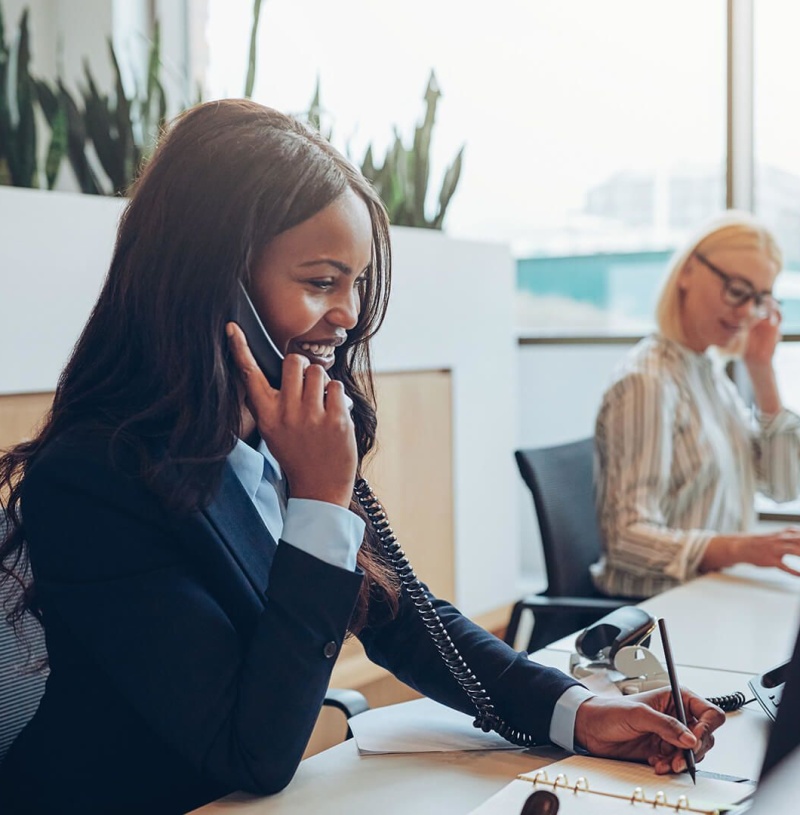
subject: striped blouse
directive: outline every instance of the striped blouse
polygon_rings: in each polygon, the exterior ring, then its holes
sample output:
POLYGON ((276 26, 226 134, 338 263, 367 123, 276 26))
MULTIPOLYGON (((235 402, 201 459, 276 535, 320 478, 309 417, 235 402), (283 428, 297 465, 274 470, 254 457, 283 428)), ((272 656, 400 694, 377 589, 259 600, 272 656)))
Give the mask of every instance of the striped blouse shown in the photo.
POLYGON ((800 494, 800 417, 787 410, 768 418, 756 418, 745 405, 714 349, 700 355, 657 334, 644 339, 629 353, 604 396, 596 422, 595 497, 604 552, 601 560, 590 568, 597 589, 611 595, 647 597, 695 577, 707 543, 715 535, 749 531, 754 521, 754 497, 757 489, 779 502, 794 499, 800 494))

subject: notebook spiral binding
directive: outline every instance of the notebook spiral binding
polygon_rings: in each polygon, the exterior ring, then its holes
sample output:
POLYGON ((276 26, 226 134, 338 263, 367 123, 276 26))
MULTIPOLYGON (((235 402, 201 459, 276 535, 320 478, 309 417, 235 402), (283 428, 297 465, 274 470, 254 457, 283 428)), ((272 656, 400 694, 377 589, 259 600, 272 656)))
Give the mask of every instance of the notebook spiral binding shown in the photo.
POLYGON ((516 776, 520 779, 533 783, 534 787, 541 786, 548 787, 555 792, 562 790, 570 792, 576 795, 583 794, 591 794, 624 801, 631 805, 642 804, 647 805, 653 808, 667 809, 680 813, 696 813, 700 815, 720 815, 720 809, 697 809, 692 807, 687 796, 681 794, 674 802, 670 802, 663 791, 658 791, 650 798, 641 787, 635 787, 629 795, 625 795, 597 790, 590 787, 589 782, 584 776, 579 777, 575 783, 570 783, 566 775, 560 772, 552 781, 545 770, 540 770, 532 775, 525 774, 516 776))

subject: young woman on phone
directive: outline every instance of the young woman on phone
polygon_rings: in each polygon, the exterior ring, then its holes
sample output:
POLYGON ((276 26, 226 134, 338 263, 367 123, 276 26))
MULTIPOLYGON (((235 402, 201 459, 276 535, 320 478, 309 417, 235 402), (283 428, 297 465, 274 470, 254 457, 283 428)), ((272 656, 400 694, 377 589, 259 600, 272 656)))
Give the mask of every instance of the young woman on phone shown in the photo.
MULTIPOLYGON (((444 704, 475 715, 476 708, 443 662, 416 609, 385 559, 377 535, 352 493, 376 430, 368 343, 386 312, 390 275, 389 228, 383 205, 363 177, 321 137, 287 116, 250 102, 229 100, 201 105, 178 117, 143 173, 123 216, 107 281, 59 383, 51 414, 37 437, 12 449, 0 461, 0 489, 10 489, 7 510, 11 525, 0 550, 6 574, 24 585, 18 610, 38 616, 47 634, 50 674, 43 702, 0 768, 0 810, 4 813, 96 812, 179 813, 237 789, 269 795, 291 782, 317 717, 340 646, 348 631, 360 637, 370 657, 405 682, 444 704), (284 360, 279 390, 268 383, 232 316, 243 283, 284 360)), ((474 624, 444 600, 430 598, 459 652, 489 695, 499 718, 536 741, 651 762, 659 773, 683 769, 682 747, 703 756, 724 715, 687 691, 688 729, 674 719, 669 691, 622 699, 598 699, 561 672, 535 664, 474 624)))

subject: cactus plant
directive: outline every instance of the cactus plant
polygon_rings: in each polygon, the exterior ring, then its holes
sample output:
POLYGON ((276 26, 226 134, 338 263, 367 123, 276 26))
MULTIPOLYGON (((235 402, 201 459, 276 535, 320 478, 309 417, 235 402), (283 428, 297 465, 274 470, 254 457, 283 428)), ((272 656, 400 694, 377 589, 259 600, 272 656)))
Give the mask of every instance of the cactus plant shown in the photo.
MULTIPOLYGON (((43 172, 50 189, 54 184, 63 158, 67 154, 82 192, 124 194, 149 156, 167 116, 167 101, 161 80, 160 31, 156 21, 145 78, 130 97, 126 94, 116 53, 110 39, 108 47, 116 84, 112 95, 101 93, 86 61, 84 65, 85 86, 81 90, 82 109, 60 80, 53 87, 29 75, 30 45, 27 10, 22 13, 17 40, 13 47, 6 46, 3 13, 0 5, 0 182, 20 186, 38 186, 34 100, 38 101, 52 132, 43 172), (87 155, 86 146, 90 142, 109 181, 102 182, 87 155)), ((446 212, 460 179, 464 146, 444 173, 435 214, 429 218, 425 209, 430 177, 430 146, 440 92, 432 71, 424 97, 426 106, 423 120, 416 128, 412 145, 408 148, 395 128, 394 139, 379 166, 370 145, 361 164, 362 173, 372 182, 386 206, 393 224, 442 230, 446 212)), ((257 36, 262 0, 254 0, 245 96, 251 97, 255 77, 257 36)), ((320 82, 318 76, 313 99, 305 119, 320 131, 323 109, 320 99, 320 82)), ((322 134, 330 141, 332 134, 330 127, 322 134)))
POLYGON ((38 187, 37 157, 36 152, 37 144, 34 111, 34 83, 29 71, 30 55, 30 41, 28 27, 28 9, 23 11, 19 25, 19 32, 15 43, 10 47, 6 45, 4 19, 0 8, 0 183, 23 187, 38 187))
MULTIPOLYGON (((381 163, 377 165, 372 145, 368 146, 361 163, 361 172, 370 181, 385 204, 391 224, 442 230, 444 218, 459 181, 462 167, 464 146, 460 148, 454 159, 445 172, 439 194, 436 212, 430 219, 426 213, 426 202, 430 180, 430 148, 437 104, 441 95, 434 72, 431 72, 424 97, 426 108, 423 121, 416 127, 412 147, 406 147, 398 131, 394 128, 394 138, 381 163)), ((322 120, 325 110, 321 103, 320 81, 318 76, 313 98, 303 118, 329 141, 332 141, 332 129, 323 130, 322 120)), ((349 155, 349 148, 344 151, 349 155)))
POLYGON ((120 68, 112 41, 107 42, 115 78, 115 88, 113 97, 100 93, 87 63, 83 63, 86 86, 81 91, 84 100, 86 130, 102 167, 109 179, 114 193, 124 195, 139 171, 143 162, 154 149, 156 138, 166 118, 166 98, 160 78, 160 37, 158 24, 156 24, 148 62, 148 72, 144 87, 130 98, 126 95, 120 68))
POLYGON ((371 145, 367 149, 361 165, 362 173, 370 180, 386 206, 392 224, 441 230, 446 212, 459 181, 462 167, 464 145, 460 149, 455 158, 445 171, 439 195, 436 213, 430 219, 426 213, 426 201, 430 179, 430 148, 437 104, 441 95, 433 70, 431 72, 424 97, 426 105, 423 121, 416 127, 412 147, 406 147, 397 131, 381 165, 377 165, 371 145))

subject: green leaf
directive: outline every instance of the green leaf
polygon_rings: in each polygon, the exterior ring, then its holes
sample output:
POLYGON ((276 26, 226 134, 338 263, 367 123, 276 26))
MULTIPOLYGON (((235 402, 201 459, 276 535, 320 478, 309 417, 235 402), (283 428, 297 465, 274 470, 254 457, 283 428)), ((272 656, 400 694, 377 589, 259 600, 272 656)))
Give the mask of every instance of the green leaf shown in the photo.
POLYGON ((69 160, 82 192, 89 194, 101 194, 102 190, 99 181, 86 156, 86 147, 87 137, 85 116, 63 84, 59 79, 58 86, 59 100, 65 112, 67 120, 67 135, 69 160))
POLYGON ((256 67, 257 45, 257 35, 262 4, 262 0, 254 0, 252 22, 251 27, 248 58, 248 68, 245 85, 244 98, 251 99, 254 85, 256 67))
MULTIPOLYGON (((5 92, 0 90, 0 160, 3 164, 4 169, 3 173, 3 177, 9 180, 1 183, 10 183, 10 173, 7 162, 9 156, 14 135, 11 124, 9 101, 5 92)), ((7 84, 7 62, 0 61, 0 89, 5 88, 7 84)))
POLYGON ((100 163, 109 179, 115 192, 125 183, 124 160, 120 152, 115 126, 107 97, 100 95, 88 65, 84 63, 84 70, 87 86, 82 92, 84 101, 84 118, 87 136, 91 140, 100 163))
POLYGON ((439 205, 437 213, 432 225, 436 229, 442 229, 445 214, 459 181, 462 167, 462 163, 465 146, 462 146, 453 162, 448 168, 443 179, 442 185, 439 196, 439 205))
POLYGON ((376 173, 376 169, 374 163, 372 147, 373 146, 369 145, 361 164, 361 171, 363 176, 370 181, 374 180, 376 173))
POLYGON ((67 131, 67 115, 65 110, 60 107, 52 122, 52 135, 45 163, 45 173, 48 189, 52 190, 55 184, 62 160, 66 153, 68 140, 67 131))
POLYGON ((16 160, 9 164, 15 186, 30 187, 38 186, 37 171, 37 137, 34 110, 34 100, 35 92, 32 78, 29 71, 30 57, 30 44, 28 26, 28 11, 26 8, 21 17, 17 56, 17 97, 18 121, 16 129, 16 160))
POLYGON ((34 87, 39 105, 49 125, 52 127, 54 121, 59 112, 60 106, 59 99, 55 91, 44 80, 34 80, 34 87))
POLYGON ((0 184, 8 186, 11 182, 11 176, 8 164, 8 158, 13 137, 11 126, 9 101, 7 97, 8 68, 10 52, 5 40, 5 27, 1 4, 0 6, 0 184))
POLYGON ((425 201, 429 182, 430 162, 430 148, 437 104, 441 94, 433 71, 431 71, 424 97, 426 108, 424 119, 421 125, 416 128, 413 147, 413 185, 411 189, 411 206, 413 210, 413 219, 416 225, 422 226, 427 224, 425 213, 425 201))
POLYGON ((115 184, 115 192, 123 195, 134 179, 140 162, 140 152, 136 144, 133 130, 131 104, 125 92, 120 68, 112 42, 110 37, 107 41, 115 77, 115 108, 113 112, 113 121, 116 132, 116 139, 117 159, 123 169, 115 184))
POLYGON ((321 103, 320 96, 321 90, 319 73, 317 75, 315 85, 315 91, 306 117, 308 122, 313 128, 319 132, 321 131, 321 103))

